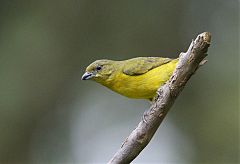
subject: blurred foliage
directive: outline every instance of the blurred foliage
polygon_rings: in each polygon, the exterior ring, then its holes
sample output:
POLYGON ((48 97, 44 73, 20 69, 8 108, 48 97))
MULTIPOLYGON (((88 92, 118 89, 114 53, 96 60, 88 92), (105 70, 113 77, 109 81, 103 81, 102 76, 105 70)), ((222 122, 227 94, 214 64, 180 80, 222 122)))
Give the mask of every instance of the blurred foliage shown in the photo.
POLYGON ((172 0, 132 1, 97 1, 77 0, 61 1, 11 0, 2 0, 0 7, 0 132, 0 163, 93 163, 106 162, 117 149, 124 139, 137 124, 144 110, 149 107, 149 103, 143 100, 131 100, 116 94, 92 82, 80 81, 81 75, 88 64, 97 59, 105 58, 119 60, 141 56, 154 56, 177 57, 180 52, 187 49, 191 40, 198 34, 204 31, 212 32, 212 44, 209 50, 208 63, 193 76, 180 96, 151 143, 134 162, 139 163, 239 163, 239 53, 239 1, 234 0, 224 1, 215 0, 209 1, 172 0))

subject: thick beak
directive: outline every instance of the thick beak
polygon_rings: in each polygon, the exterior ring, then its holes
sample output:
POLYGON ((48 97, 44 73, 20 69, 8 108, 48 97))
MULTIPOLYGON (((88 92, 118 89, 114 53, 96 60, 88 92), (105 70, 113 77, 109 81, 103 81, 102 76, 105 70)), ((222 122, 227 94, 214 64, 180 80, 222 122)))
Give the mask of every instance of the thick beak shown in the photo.
POLYGON ((85 72, 82 77, 81 79, 83 80, 87 80, 93 77, 94 76, 93 73, 85 72))

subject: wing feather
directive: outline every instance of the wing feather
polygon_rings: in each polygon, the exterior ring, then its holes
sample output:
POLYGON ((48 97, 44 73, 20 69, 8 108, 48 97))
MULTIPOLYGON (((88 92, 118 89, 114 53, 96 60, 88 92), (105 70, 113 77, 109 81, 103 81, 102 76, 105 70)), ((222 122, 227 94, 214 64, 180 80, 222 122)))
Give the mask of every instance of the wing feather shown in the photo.
POLYGON ((124 74, 132 76, 139 75, 143 74, 149 71, 150 70, 160 66, 169 62, 174 59, 167 58, 157 57, 137 57, 139 58, 135 58, 127 60, 124 63, 123 72, 124 74))

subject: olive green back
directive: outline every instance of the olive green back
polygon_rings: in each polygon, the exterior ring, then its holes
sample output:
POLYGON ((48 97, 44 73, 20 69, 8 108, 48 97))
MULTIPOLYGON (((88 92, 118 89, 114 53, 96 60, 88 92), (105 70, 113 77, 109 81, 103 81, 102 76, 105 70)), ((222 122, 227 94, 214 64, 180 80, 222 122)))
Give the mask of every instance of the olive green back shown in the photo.
POLYGON ((168 58, 156 57, 137 57, 139 58, 135 58, 127 60, 124 62, 123 71, 124 74, 132 76, 136 75, 140 75, 145 73, 152 69, 153 69, 171 61, 172 59, 168 58))

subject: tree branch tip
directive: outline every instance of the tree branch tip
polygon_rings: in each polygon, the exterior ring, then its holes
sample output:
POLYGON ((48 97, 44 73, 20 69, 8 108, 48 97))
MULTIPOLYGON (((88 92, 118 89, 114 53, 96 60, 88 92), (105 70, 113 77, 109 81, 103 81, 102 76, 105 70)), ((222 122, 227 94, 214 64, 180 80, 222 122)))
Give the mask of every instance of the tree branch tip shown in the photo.
MULTIPOLYGON (((204 32, 198 35, 198 36, 203 38, 204 42, 208 43, 209 45, 211 41, 211 33, 209 32, 204 32)), ((198 37, 197 36, 197 38, 198 38, 198 37)))

